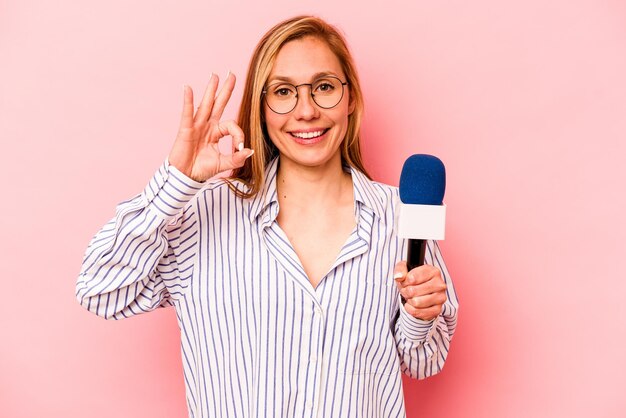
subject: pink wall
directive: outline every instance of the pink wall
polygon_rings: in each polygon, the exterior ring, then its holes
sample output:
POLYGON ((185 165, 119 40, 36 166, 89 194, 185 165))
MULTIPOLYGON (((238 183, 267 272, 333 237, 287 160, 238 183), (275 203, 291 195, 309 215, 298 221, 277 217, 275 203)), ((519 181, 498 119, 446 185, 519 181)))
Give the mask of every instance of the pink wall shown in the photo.
MULTIPOLYGON (((201 89, 212 70, 224 75, 229 68, 243 79, 249 55, 260 35, 278 20, 301 12, 315 13, 344 28, 357 59, 367 100, 364 140, 365 157, 376 178, 396 185, 403 159, 415 152, 438 154, 447 165, 449 221, 443 248, 461 299, 459 328, 444 373, 424 382, 406 381, 408 417, 619 417, 626 413, 624 392, 626 330, 624 239, 626 128, 626 6, 623 1, 593 0, 461 1, 374 2, 366 8, 362 2, 251 2, 110 1, 104 2, 26 0, 3 3, 0 13, 0 136, 3 153, 0 257, 3 301, 0 305, 0 417, 178 417, 186 414, 177 329, 173 311, 166 310, 120 322, 106 322, 87 313, 74 301, 74 286, 84 248, 94 232, 112 215, 115 204, 139 191, 167 154, 177 128, 182 83, 201 89)), ((227 109, 228 117, 235 118, 236 104, 227 109)))

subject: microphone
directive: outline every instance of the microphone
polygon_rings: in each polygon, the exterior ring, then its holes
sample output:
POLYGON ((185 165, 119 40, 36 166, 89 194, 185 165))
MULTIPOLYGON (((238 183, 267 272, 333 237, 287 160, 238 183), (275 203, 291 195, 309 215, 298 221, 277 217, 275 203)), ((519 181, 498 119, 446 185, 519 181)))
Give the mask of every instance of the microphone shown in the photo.
POLYGON ((414 268, 423 265, 427 240, 443 240, 445 236, 445 221, 446 205, 442 203, 445 191, 445 168, 441 160, 434 156, 425 154, 415 154, 408 158, 404 164, 400 178, 399 189, 401 203, 398 218, 397 226, 398 236, 408 240, 407 266, 409 271, 414 268))

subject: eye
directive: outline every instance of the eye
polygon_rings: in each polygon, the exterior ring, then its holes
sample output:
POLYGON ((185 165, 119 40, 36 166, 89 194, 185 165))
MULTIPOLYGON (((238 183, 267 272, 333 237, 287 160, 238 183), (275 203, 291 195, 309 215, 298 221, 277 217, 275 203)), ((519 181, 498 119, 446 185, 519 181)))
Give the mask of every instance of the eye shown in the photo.
POLYGON ((314 93, 320 95, 329 95, 336 91, 338 87, 338 83, 336 80, 329 78, 325 78, 315 81, 313 84, 314 93))
POLYGON ((283 85, 279 85, 273 86, 269 89, 272 95, 276 97, 277 98, 286 98, 294 96, 296 92, 294 87, 290 85, 286 85, 282 84, 283 85))
POLYGON ((326 91, 334 89, 334 86, 328 83, 325 83, 321 85, 320 84, 319 89, 322 91, 326 91))

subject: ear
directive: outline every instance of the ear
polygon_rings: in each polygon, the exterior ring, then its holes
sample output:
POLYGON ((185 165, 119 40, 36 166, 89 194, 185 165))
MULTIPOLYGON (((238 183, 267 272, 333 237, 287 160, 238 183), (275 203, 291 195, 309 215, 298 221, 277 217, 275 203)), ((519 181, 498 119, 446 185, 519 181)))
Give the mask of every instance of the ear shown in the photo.
POLYGON ((354 111, 356 107, 356 102, 351 94, 350 95, 349 106, 348 110, 348 114, 351 115, 354 111))

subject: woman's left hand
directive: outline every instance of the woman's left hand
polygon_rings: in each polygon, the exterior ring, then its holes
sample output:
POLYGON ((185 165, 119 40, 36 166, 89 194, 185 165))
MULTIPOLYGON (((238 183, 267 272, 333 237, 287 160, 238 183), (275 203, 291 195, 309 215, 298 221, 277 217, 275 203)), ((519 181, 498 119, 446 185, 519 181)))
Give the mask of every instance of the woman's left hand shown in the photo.
POLYGON ((394 268, 394 279, 402 296, 406 299, 405 308, 408 313, 414 317, 428 321, 433 319, 442 313, 443 305, 447 301, 446 291, 447 287, 438 268, 428 265, 423 265, 415 268, 407 273, 407 265, 406 261, 399 261, 394 268))

